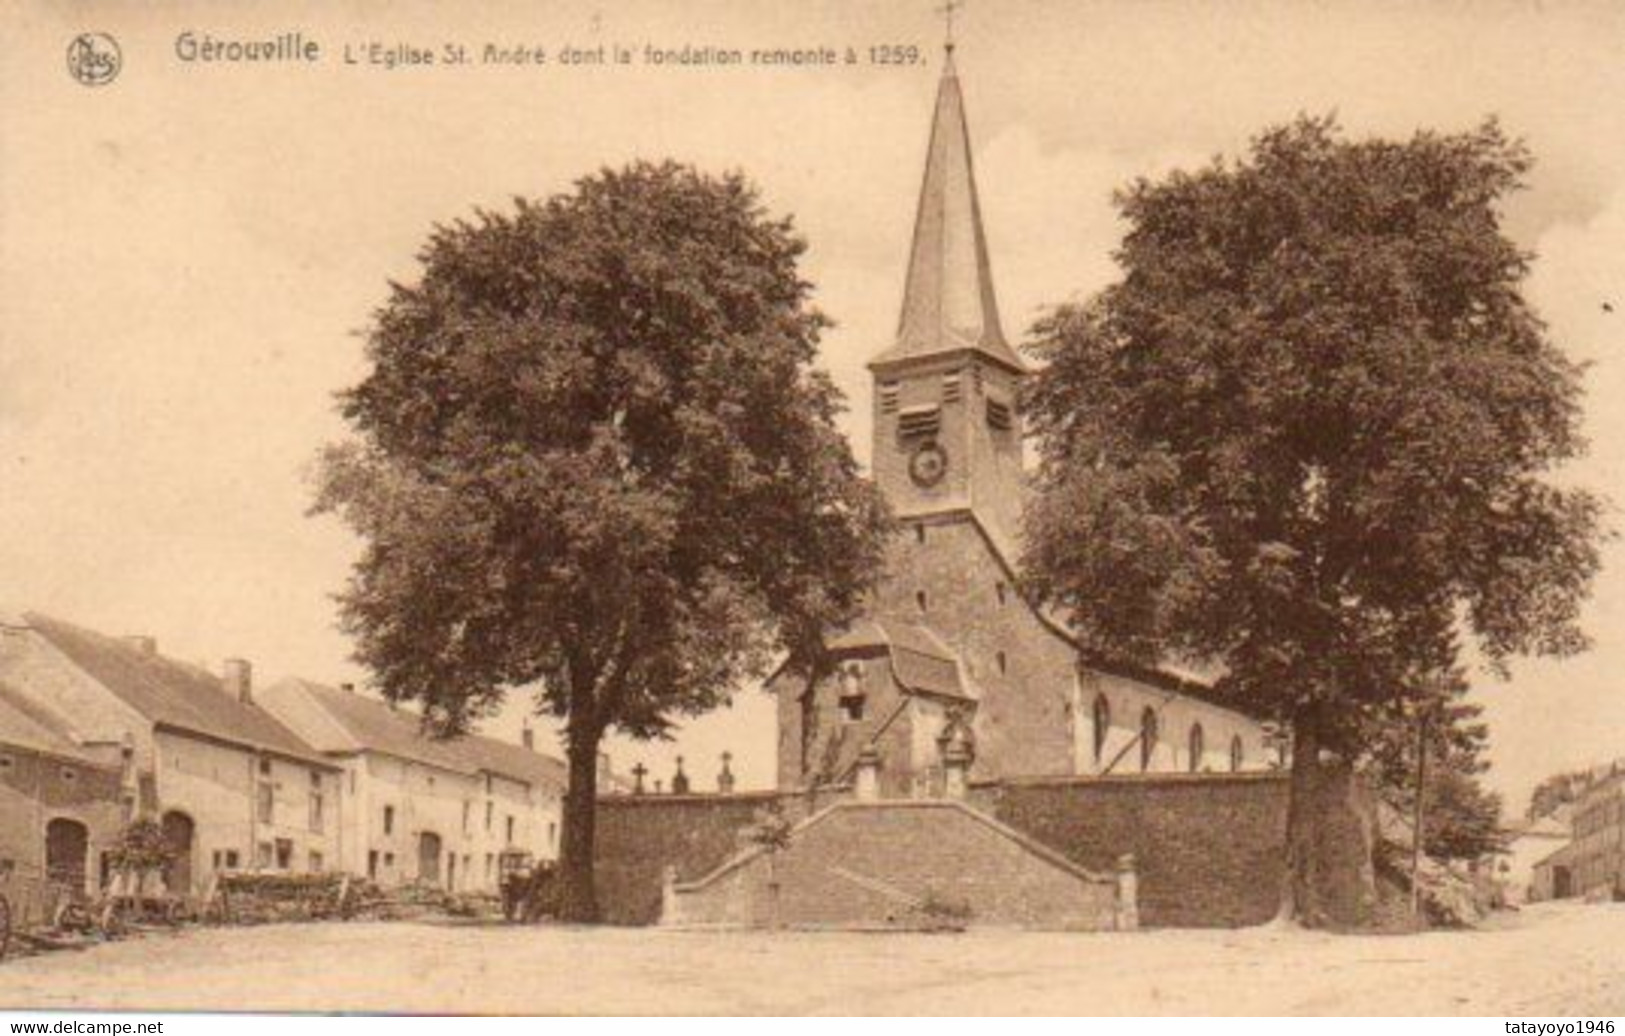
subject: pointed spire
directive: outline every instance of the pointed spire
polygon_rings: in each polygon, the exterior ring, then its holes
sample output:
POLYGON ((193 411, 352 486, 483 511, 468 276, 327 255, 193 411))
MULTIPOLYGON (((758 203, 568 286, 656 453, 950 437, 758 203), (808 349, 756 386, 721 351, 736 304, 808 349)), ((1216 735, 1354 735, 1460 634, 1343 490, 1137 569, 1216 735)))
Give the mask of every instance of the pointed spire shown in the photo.
POLYGON ((950 43, 946 49, 918 208, 897 341, 872 361, 872 366, 969 348, 1020 372, 1027 367, 1005 339, 999 318, 973 171, 964 105, 950 43))

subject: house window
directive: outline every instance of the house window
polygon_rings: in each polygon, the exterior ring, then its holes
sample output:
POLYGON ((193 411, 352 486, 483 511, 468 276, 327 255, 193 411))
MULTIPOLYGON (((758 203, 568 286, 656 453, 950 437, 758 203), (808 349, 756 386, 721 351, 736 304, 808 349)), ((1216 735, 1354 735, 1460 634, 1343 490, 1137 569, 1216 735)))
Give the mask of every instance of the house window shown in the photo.
POLYGON ((923 615, 928 611, 928 600, 926 592, 923 590, 916 591, 915 597, 918 611, 923 615))
POLYGON ((291 839, 275 839, 275 847, 276 867, 281 870, 291 869, 293 857, 293 843, 291 839))
POLYGON ((9 755, 0 755, 0 771, 6 771, 12 769, 14 765, 14 759, 9 755))
POLYGON ((488 800, 485 804, 484 827, 486 832, 492 831, 494 820, 494 803, 488 800))
POLYGON ((462 803, 462 832, 465 837, 471 835, 472 819, 472 802, 465 799, 462 803))
POLYGON ((264 777, 269 777, 272 772, 271 761, 267 758, 262 757, 258 761, 258 773, 264 777))
POLYGON ((259 842, 256 847, 256 866, 260 869, 269 869, 273 865, 275 857, 275 847, 269 842, 259 842))
POLYGON ((257 797, 256 806, 256 815, 258 822, 268 824, 273 821, 274 813, 274 785, 268 780, 262 780, 257 784, 256 793, 257 797))
POLYGON ((318 772, 312 771, 310 775, 311 786, 309 793, 309 829, 313 832, 322 832, 324 825, 324 794, 321 777, 318 772))
POLYGON ((1006 603, 1006 586, 1002 580, 995 583, 995 592, 998 605, 1002 608, 1006 603))
POLYGON ((395 864, 395 858, 393 852, 385 852, 383 858, 384 867, 387 869, 392 869, 395 864))
POLYGON ((368 855, 368 876, 369 880, 377 880, 380 858, 380 853, 376 850, 369 850, 368 855))
POLYGON ((234 849, 228 849, 224 851, 224 864, 227 869, 237 869, 240 865, 240 855, 238 850, 234 849))
POLYGON ((514 845, 515 823, 515 818, 511 815, 506 815, 505 822, 506 845, 514 845))
POLYGON ((383 809, 383 831, 385 835, 391 835, 393 832, 395 812, 393 805, 386 805, 383 809))
POLYGON ((548 825, 548 843, 550 848, 556 847, 557 841, 557 823, 550 821, 548 825))
POLYGON ((484 864, 485 878, 487 882, 491 881, 494 875, 494 854, 490 853, 486 853, 484 859, 484 864))
POLYGON ((1007 657, 1004 651, 997 651, 995 658, 997 667, 1001 675, 1007 673, 1007 657))
POLYGON ((308 869, 312 873, 321 873, 324 868, 324 858, 321 852, 314 850, 310 850, 308 855, 309 865, 308 869))
POLYGON ((1205 740, 1203 728, 1200 723, 1194 723, 1190 729, 1188 737, 1188 752, 1189 756, 1188 767, 1189 771, 1193 773, 1200 772, 1205 748, 1205 740))
POLYGON ((1093 722, 1093 752, 1094 760, 1097 765, 1103 762, 1103 756, 1110 725, 1110 703, 1104 694, 1098 694, 1094 701, 1092 710, 1093 722))
POLYGON ((926 528, 924 523, 919 523, 915 525, 915 530, 917 542, 923 544, 926 540, 926 528))
POLYGON ((1237 735, 1232 737, 1230 747, 1230 770, 1235 773, 1242 769, 1244 761, 1244 745, 1241 737, 1237 735))
POLYGON ((1140 729, 1140 760, 1142 773, 1150 769, 1158 739, 1158 722, 1156 714, 1152 708, 1148 706, 1142 710, 1140 729))

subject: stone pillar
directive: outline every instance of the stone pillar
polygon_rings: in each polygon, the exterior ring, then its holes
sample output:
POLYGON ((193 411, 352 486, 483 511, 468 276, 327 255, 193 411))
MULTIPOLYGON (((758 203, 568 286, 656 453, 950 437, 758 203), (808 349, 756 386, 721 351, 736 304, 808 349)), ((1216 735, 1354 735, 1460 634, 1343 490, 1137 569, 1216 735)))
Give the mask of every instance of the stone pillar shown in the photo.
POLYGON ((968 777, 971 760, 971 755, 962 744, 950 743, 943 753, 944 785, 944 797, 953 800, 965 800, 968 789, 968 777))
POLYGON ((681 911, 676 890, 677 872, 675 867, 669 865, 662 870, 662 904, 659 925, 676 925, 681 923, 681 911))
POLYGON ((879 751, 871 745, 862 749, 858 755, 855 784, 855 794, 858 801, 875 801, 880 798, 879 775, 881 760, 879 751))
POLYGON ((1137 866, 1134 854, 1125 854, 1119 857, 1117 864, 1117 895, 1115 925, 1116 930, 1123 931, 1137 930, 1139 926, 1137 883, 1137 866))

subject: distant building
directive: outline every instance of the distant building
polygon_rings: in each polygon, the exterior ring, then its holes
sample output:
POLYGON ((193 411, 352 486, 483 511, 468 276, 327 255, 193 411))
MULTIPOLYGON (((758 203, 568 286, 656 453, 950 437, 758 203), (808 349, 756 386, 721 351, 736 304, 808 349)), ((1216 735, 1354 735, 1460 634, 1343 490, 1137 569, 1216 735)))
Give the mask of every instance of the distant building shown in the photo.
POLYGON ((963 98, 950 51, 939 85, 896 338, 872 359, 873 475, 903 527, 890 548, 886 573, 861 619, 832 641, 833 672, 813 686, 784 671, 768 683, 778 700, 778 786, 791 789, 850 782, 860 752, 872 747, 883 757, 880 781, 888 795, 931 794, 943 781, 938 742, 956 719, 973 732, 975 777, 1263 770, 1281 760, 1261 723, 1216 699, 1198 673, 1120 665, 1087 654, 1056 616, 1036 607, 1017 581, 1021 513, 1027 491, 1019 403, 1030 369, 1002 332, 972 164, 963 98))
POLYGON ((498 854, 509 848, 527 849, 540 859, 557 858, 566 771, 561 761, 535 751, 533 745, 512 744, 477 735, 439 741, 424 734, 417 715, 355 692, 295 679, 278 682, 261 693, 266 707, 342 770, 347 807, 344 816, 342 867, 385 885, 421 883, 458 891, 493 891, 498 881, 498 854))
POLYGON ((302 872, 331 869, 340 857, 340 770, 254 702, 251 666, 243 660, 227 661, 223 678, 159 654, 151 637, 115 638, 34 612, 0 626, 0 679, 92 757, 104 759, 127 746, 139 781, 151 789, 139 805, 161 823, 176 856, 164 876, 170 891, 185 894, 203 893, 218 870, 247 868, 302 872))
POLYGON ((44 918, 60 898, 93 892, 105 867, 106 855, 135 806, 135 785, 120 752, 92 751, 74 741, 69 729, 7 684, 0 681, 0 892, 7 896, 17 925, 30 925, 44 918))
POLYGON ((1498 875, 1509 901, 1515 903, 1535 900, 1536 866, 1570 841, 1572 808, 1566 805, 1545 816, 1511 825, 1506 851, 1497 865, 1498 875))
POLYGON ((1616 771, 1590 785, 1574 804, 1572 853, 1568 861, 1574 895, 1590 898, 1625 898, 1625 772, 1616 771))

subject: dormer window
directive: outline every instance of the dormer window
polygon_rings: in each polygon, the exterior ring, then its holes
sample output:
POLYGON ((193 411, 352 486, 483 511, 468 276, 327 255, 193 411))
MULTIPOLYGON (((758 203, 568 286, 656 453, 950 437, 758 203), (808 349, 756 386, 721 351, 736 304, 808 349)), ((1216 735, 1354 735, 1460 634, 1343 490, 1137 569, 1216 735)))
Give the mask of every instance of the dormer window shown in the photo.
POLYGON ((986 404, 986 418, 988 426, 997 431, 1009 431, 1013 426, 1013 413, 1010 405, 1006 402, 989 398, 986 404))
POLYGON ((940 428, 940 407, 933 405, 917 405, 903 408, 899 414, 899 436, 906 439, 917 438, 935 438, 940 428))

